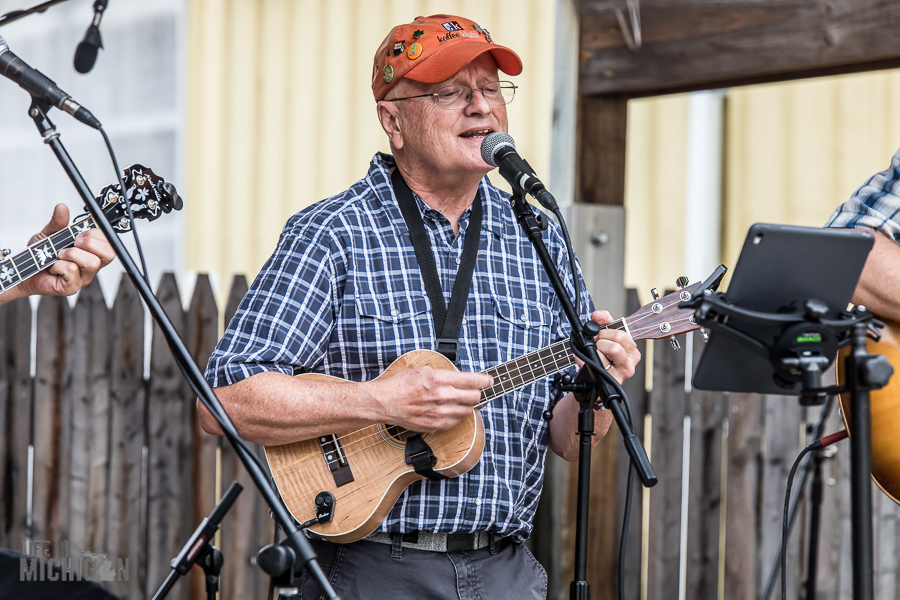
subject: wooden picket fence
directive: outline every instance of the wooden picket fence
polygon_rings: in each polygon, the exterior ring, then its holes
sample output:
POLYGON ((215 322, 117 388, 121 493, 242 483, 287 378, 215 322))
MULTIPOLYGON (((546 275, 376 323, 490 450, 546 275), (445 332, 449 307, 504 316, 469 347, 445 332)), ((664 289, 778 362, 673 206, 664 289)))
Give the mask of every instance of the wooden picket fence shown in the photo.
MULTIPOLYGON (((256 551, 272 539, 274 529, 265 507, 230 448, 199 430, 193 396, 155 328, 145 378, 144 311, 131 282, 124 278, 109 309, 96 282, 83 291, 72 309, 65 299, 42 298, 34 322, 30 303, 18 300, 0 309, 0 546, 20 551, 24 540, 66 542, 70 557, 85 551, 106 553, 115 568, 118 559, 128 559, 128 579, 104 582, 111 591, 128 598, 150 598, 170 570, 168 563, 233 479, 246 488, 224 521, 218 543, 226 559, 222 583, 222 599, 265 598, 267 581, 255 564, 256 551)), ((697 341, 692 355, 657 342, 652 357, 652 389, 647 391, 648 360, 626 386, 635 414, 637 432, 647 443, 660 483, 648 493, 636 484, 629 529, 625 579, 628 600, 758 599, 779 539, 786 474, 802 443, 805 422, 816 419, 818 408, 801 409, 795 398, 685 391, 686 368, 695 366, 701 348, 697 341)), ((615 424, 594 454, 588 576, 594 598, 615 598, 616 566, 627 462, 615 424)), ((575 467, 548 456, 545 488, 529 545, 548 570, 551 599, 568 597, 574 537, 575 467)), ((818 599, 851 598, 848 445, 823 463, 825 486, 818 570, 818 599)), ((173 275, 165 275, 157 290, 158 298, 202 367, 220 336, 219 313, 209 279, 200 275, 186 311, 173 275)), ((876 598, 897 598, 897 506, 875 490, 876 598)), ((789 599, 796 600, 805 575, 808 510, 802 510, 788 552, 789 599)), ((178 582, 169 598, 204 598, 201 573, 197 568, 188 581, 178 582)), ((244 277, 236 277, 222 315, 227 323, 247 288, 244 277)), ((842 427, 836 408, 826 431, 842 427)), ((629 291, 630 314, 639 305, 635 292, 629 291)))

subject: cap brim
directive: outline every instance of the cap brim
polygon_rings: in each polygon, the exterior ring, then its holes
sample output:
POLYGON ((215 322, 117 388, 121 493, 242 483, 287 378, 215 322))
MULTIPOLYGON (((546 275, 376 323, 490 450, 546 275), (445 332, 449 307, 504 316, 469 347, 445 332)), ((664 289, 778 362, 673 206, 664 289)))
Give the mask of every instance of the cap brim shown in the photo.
POLYGON ((506 47, 494 45, 486 45, 482 40, 473 40, 469 42, 460 40, 444 48, 440 48, 424 61, 408 70, 402 77, 424 83, 438 83, 448 79, 460 71, 473 60, 484 53, 491 53, 501 71, 511 76, 519 75, 523 69, 522 61, 515 52, 506 47))

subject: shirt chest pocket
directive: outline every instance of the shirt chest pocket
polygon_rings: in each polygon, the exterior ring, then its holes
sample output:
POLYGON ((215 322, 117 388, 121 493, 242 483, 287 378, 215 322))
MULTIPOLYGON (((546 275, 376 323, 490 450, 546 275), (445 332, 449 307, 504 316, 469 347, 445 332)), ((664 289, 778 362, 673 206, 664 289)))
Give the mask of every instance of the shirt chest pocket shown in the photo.
POLYGON ((544 347, 550 344, 553 320, 550 308, 539 302, 528 299, 493 296, 492 300, 495 316, 496 335, 501 355, 500 359, 505 362, 527 353, 544 347))
POLYGON ((432 344, 430 322, 431 317, 430 306, 424 295, 420 293, 404 294, 377 294, 367 290, 360 290, 354 298, 356 317, 350 328, 353 332, 349 341, 355 346, 354 351, 360 358, 361 364, 372 365, 387 365, 403 353, 420 348, 430 348, 432 344))

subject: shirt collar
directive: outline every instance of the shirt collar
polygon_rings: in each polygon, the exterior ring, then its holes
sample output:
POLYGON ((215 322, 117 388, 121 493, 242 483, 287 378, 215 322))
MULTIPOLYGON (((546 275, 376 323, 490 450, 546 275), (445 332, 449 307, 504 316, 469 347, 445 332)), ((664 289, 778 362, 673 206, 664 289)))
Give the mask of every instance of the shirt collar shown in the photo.
MULTIPOLYGON (((483 213, 482 224, 482 229, 493 232, 497 237, 502 237, 504 227, 502 203, 507 201, 502 191, 491 184, 489 179, 486 175, 479 184, 478 192, 481 196, 483 213)), ((396 206, 396 202, 391 181, 391 168, 395 165, 392 155, 378 152, 373 158, 369 171, 370 184, 374 192, 382 203, 396 206)), ((424 214, 426 210, 434 210, 429 207, 414 193, 420 212, 424 214)), ((468 219, 471 212, 471 206, 463 214, 463 218, 468 219)))

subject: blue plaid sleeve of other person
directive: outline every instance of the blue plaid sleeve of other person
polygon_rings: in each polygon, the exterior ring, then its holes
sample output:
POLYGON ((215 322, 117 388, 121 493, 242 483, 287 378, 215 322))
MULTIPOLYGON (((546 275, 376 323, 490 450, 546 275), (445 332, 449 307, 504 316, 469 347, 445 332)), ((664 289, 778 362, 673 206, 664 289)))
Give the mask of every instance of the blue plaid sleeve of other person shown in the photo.
MULTIPOLYGON (((390 181, 389 156, 375 155, 367 175, 342 194, 315 204, 288 220, 275 251, 253 283, 211 357, 206 375, 212 386, 228 385, 264 371, 295 372, 299 368, 359 382, 374 379, 400 355, 418 349, 433 349, 435 336, 430 307, 406 227, 396 203, 390 181)), ((479 463, 468 473, 450 480, 417 482, 405 490, 378 531, 489 532, 521 539, 527 538, 541 491, 549 430, 542 416, 553 394, 547 378, 495 400, 481 410, 486 430, 485 450, 479 463)), ((505 194, 484 178, 479 187, 484 210, 479 252, 460 336, 460 369, 480 372, 569 336, 569 326, 530 242, 521 233, 505 194)), ((459 218, 460 234, 455 237, 447 220, 416 197, 431 244, 447 302, 466 234, 470 209, 459 218)), ((543 237, 572 294, 572 275, 559 228, 553 222, 543 237)), ((578 269, 584 302, 583 319, 594 309, 578 269)))
POLYGON ((877 231, 892 239, 895 243, 900 243, 900 149, 893 155, 890 168, 874 175, 852 195, 850 199, 839 206, 826 224, 826 227, 849 228, 863 228, 877 231))

